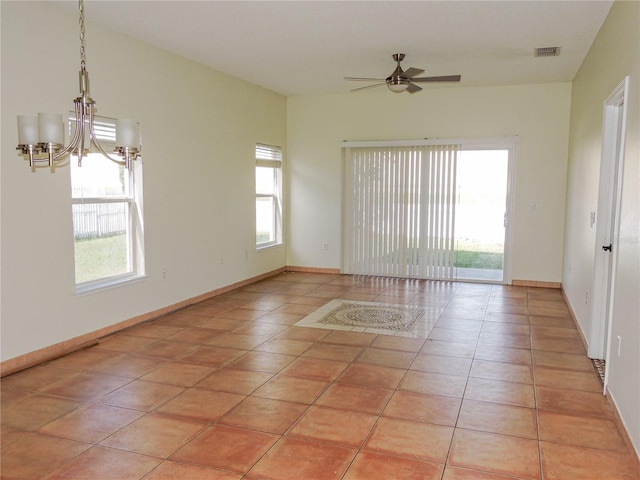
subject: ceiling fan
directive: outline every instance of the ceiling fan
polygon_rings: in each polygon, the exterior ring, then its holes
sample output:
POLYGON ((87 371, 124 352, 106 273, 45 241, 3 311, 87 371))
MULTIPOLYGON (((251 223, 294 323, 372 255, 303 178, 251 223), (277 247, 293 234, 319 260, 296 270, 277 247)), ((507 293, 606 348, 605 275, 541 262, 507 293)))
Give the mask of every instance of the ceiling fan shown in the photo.
POLYGON ((424 70, 411 67, 404 72, 400 65, 406 54, 401 53, 393 54, 393 59, 397 62, 397 66, 391 75, 385 78, 349 77, 344 77, 345 80, 354 81, 380 82, 373 85, 357 88, 350 91, 357 91, 376 87, 386 84, 391 91, 395 93, 399 93, 406 91, 410 93, 414 93, 423 89, 415 83, 419 82, 459 82, 461 79, 461 75, 436 76, 428 77, 415 77, 424 72, 424 70))

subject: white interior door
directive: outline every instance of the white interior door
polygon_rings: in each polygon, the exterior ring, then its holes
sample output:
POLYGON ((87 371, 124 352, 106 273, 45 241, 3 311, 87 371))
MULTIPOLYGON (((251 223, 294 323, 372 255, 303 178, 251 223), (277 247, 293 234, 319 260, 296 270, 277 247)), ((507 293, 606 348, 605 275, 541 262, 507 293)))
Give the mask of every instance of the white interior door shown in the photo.
POLYGON ((616 241, 619 220, 620 190, 624 152, 625 121, 626 113, 625 105, 628 81, 628 76, 605 102, 604 107, 602 148, 596 231, 595 256, 590 335, 588 353, 589 358, 607 359, 611 343, 610 335, 611 303, 615 286, 614 281, 615 259, 617 250, 616 241))

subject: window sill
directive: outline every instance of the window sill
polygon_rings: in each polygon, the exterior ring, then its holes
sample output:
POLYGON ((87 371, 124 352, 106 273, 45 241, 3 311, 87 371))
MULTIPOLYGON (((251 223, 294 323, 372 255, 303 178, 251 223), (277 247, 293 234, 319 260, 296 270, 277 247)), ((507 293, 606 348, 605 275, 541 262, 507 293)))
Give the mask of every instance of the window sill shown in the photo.
POLYGON ((76 285, 75 292, 75 296, 83 296, 101 292, 104 291, 126 286, 140 282, 147 278, 146 275, 138 275, 134 276, 130 275, 118 277, 102 281, 88 282, 84 284, 76 285))
POLYGON ((259 246, 256 246, 256 251, 259 252, 268 250, 280 247, 283 247, 283 243, 272 243, 263 245, 259 246))

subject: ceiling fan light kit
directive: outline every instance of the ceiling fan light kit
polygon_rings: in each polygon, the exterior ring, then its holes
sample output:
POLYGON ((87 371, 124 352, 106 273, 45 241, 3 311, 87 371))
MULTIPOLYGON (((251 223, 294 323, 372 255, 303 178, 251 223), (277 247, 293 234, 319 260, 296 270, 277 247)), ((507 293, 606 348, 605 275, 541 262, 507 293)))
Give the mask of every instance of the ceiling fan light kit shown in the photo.
POLYGON ((415 77, 425 71, 421 69, 411 67, 404 72, 400 64, 406 55, 402 53, 397 53, 392 56, 397 65, 391 76, 384 78, 354 77, 343 77, 348 81, 354 81, 381 82, 375 84, 350 90, 357 91, 384 85, 386 84, 389 90, 394 93, 401 93, 405 91, 409 93, 413 93, 423 90, 420 86, 416 85, 416 82, 458 82, 462 79, 460 75, 439 76, 431 77, 415 77))

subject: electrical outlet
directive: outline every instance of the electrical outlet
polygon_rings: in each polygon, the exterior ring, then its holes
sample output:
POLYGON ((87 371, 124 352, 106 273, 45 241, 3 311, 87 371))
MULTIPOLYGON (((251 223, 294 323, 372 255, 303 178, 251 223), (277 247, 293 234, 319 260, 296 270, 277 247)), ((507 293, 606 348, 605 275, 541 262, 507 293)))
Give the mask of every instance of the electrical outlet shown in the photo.
POLYGON ((164 267, 161 271, 161 279, 164 280, 166 279, 167 275, 167 269, 165 268, 164 267))
POLYGON ((248 260, 249 256, 248 250, 245 250, 245 260, 248 260))
POLYGON ((324 242, 322 246, 323 250, 327 250, 329 249, 328 244, 328 242, 324 242))
POLYGON ((219 262, 220 264, 224 264, 224 258, 220 258, 219 262))
POLYGON ((589 304, 589 291, 586 291, 585 294, 585 304, 589 304))

